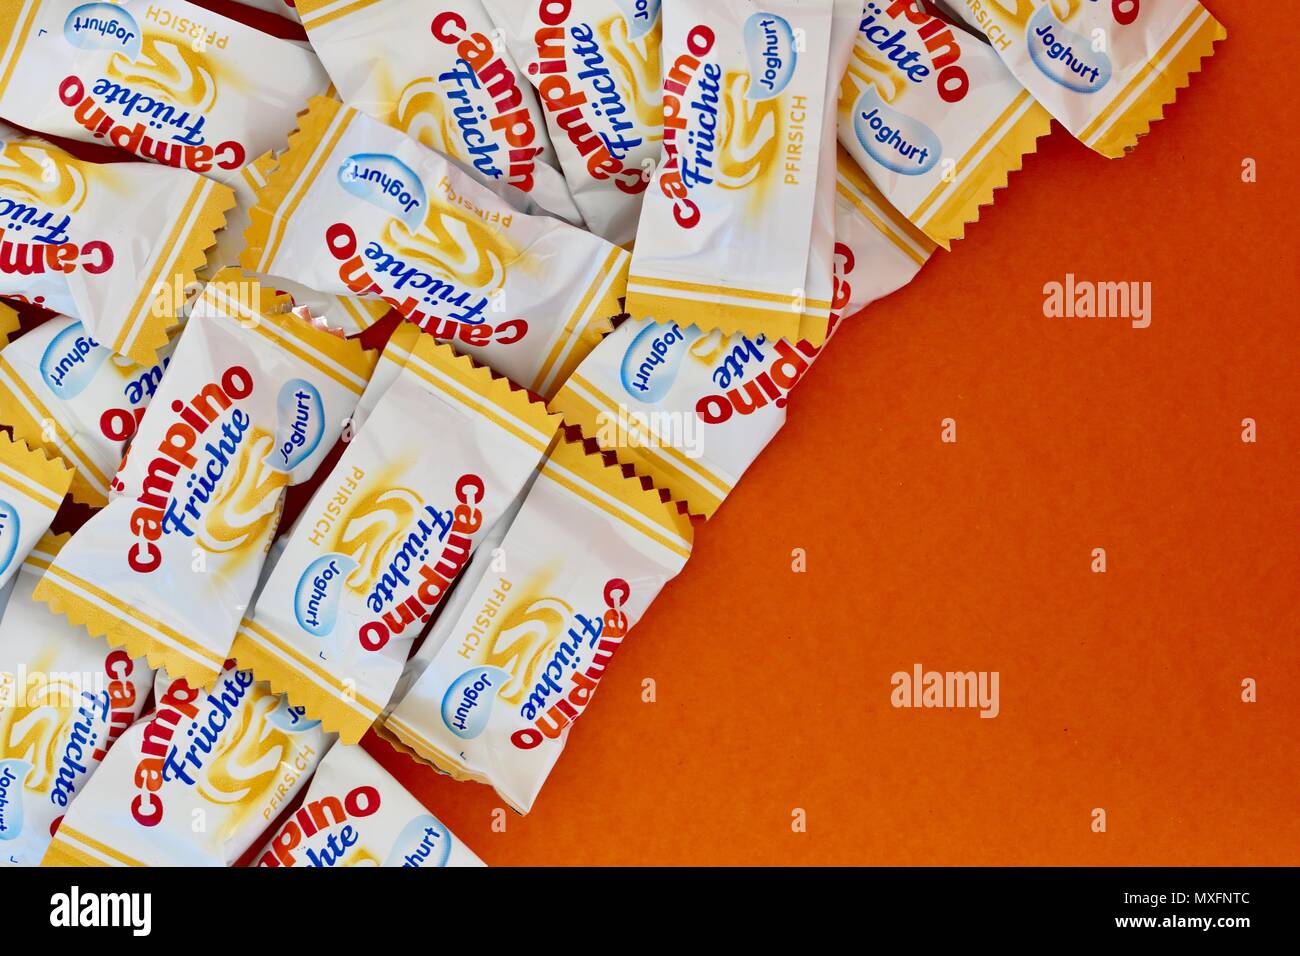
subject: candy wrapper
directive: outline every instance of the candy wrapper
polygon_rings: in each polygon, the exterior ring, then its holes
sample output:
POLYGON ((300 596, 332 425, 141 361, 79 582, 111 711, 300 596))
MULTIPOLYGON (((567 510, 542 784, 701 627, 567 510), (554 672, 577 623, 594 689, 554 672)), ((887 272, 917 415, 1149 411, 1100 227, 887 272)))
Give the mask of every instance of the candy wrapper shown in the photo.
POLYGON ((421 332, 401 369, 304 512, 250 617, 243 624, 231 654, 348 744, 358 742, 387 705, 415 638, 421 634, 484 536, 527 481, 551 443, 560 421, 523 393, 421 332), (412 427, 436 440, 410 442, 412 427))
MULTIPOLYGON (((697 327, 635 319, 620 326, 583 362, 552 401, 550 407, 634 470, 685 503, 692 514, 711 516, 785 421, 787 398, 822 351, 809 343, 702 331, 697 327)), ((845 153, 840 153, 836 186, 836 222, 834 314, 848 316, 910 281, 936 246, 896 211, 845 153)))
POLYGON ((573 722, 584 713, 616 651, 663 586, 680 571, 692 551, 693 530, 687 518, 616 468, 604 466, 599 455, 584 456, 581 445, 561 442, 554 448, 502 543, 505 570, 488 572, 480 580, 449 637, 382 726, 384 733, 402 748, 455 777, 488 783, 513 807, 526 814, 563 749, 573 722))
POLYGON ((798 338, 803 322, 819 321, 824 335, 830 312, 830 273, 810 274, 814 214, 825 129, 835 113, 829 100, 828 66, 835 7, 833 0, 778 0, 760 7, 745 0, 679 0, 663 8, 664 152, 645 202, 628 279, 627 311, 634 317, 777 338, 798 338))
POLYGON ((530 85, 519 72, 507 50, 494 46, 494 28, 479 0, 360 0, 342 5, 335 0, 302 0, 299 9, 310 40, 344 102, 459 162, 463 168, 481 182, 509 186, 535 201, 537 206, 580 226, 582 219, 568 189, 547 135, 545 120, 530 85))
POLYGON ((628 254, 617 246, 551 217, 524 215, 446 159, 398 131, 333 100, 314 99, 254 209, 242 266, 251 272, 287 278, 323 292, 384 300, 420 327, 535 392, 548 396, 609 329, 624 288, 628 254))
POLYGON ((113 145, 142 158, 228 181, 247 163, 281 143, 310 97, 324 93, 330 84, 319 62, 310 50, 182 0, 122 0, 112 3, 71 0, 13 0, 0 15, 0 117, 45 134, 113 145))
POLYGON ((107 504, 110 484, 129 440, 159 384, 173 350, 171 341, 158 350, 157 364, 142 366, 101 346, 81 321, 64 316, 52 317, 0 351, 0 406, 16 437, 59 457, 74 471, 69 492, 74 500, 97 508, 107 504))
POLYGON ((49 844, 52 831, 119 736, 136 720, 144 705, 155 675, 144 662, 93 640, 32 599, 32 590, 68 536, 47 534, 36 545, 16 575, 15 590, 0 617, 0 865, 39 865, 49 844))
POLYGON ((58 458, 50 459, 42 452, 0 431, 0 589, 14 576, 32 548, 48 530, 70 486, 73 473, 58 458))
POLYGON ((1197 0, 946 0, 946 7, 984 34, 1018 81, 1077 139, 1107 158, 1120 158, 1132 149, 1201 67, 1201 61, 1214 53, 1214 44, 1227 37, 1226 30, 1197 0))
POLYGON ((611 242, 628 246, 636 236, 641 205, 660 153, 663 136, 660 47, 660 0, 484 0, 484 6, 505 38, 511 53, 537 91, 554 147, 574 199, 589 229, 611 242))
POLYGON ((316 329, 290 314, 274 312, 281 303, 257 289, 219 277, 206 288, 176 347, 169 369, 145 415, 114 484, 115 496, 66 545, 36 590, 36 597, 98 635, 197 687, 207 684, 221 671, 277 524, 284 489, 309 477, 332 448, 363 389, 375 358, 356 343, 316 329))
POLYGON ((338 744, 325 756, 311 782, 301 807, 293 813, 258 856, 258 867, 321 867, 374 866, 419 868, 484 866, 482 861, 360 747, 338 744))
POLYGON ((158 672, 155 708, 123 733, 64 818, 41 864, 45 866, 230 866, 259 841, 277 816, 291 805, 334 740, 315 721, 309 721, 247 672, 227 666, 208 691, 158 672))
POLYGON ((155 364, 157 350, 165 345, 184 298, 234 199, 230 189, 193 173, 137 163, 96 164, 79 160, 47 142, 0 123, 0 292, 82 320, 100 344, 143 365, 155 364))
POLYGON ((873 0, 865 5, 850 64, 839 89, 839 139, 888 199, 934 241, 946 247, 963 236, 966 224, 979 218, 980 207, 993 201, 994 190, 1006 185, 1009 173, 1021 168, 1023 158, 1050 129, 1050 116, 1020 85, 989 46, 958 27, 925 11, 915 0, 873 0))

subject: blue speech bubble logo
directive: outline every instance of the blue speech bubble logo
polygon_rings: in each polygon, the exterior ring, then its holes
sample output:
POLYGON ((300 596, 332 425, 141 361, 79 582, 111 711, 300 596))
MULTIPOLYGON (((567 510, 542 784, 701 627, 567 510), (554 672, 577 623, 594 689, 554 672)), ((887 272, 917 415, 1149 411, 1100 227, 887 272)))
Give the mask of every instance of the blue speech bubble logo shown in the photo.
POLYGON ((410 228, 415 229, 424 221, 427 207, 427 196, 424 186, 416 174, 402 162, 391 154, 353 154, 341 164, 338 171, 338 183, 349 193, 395 216, 410 228))
POLYGON ((938 162, 942 153, 942 144, 938 137, 928 126, 886 104, 873 87, 866 90, 855 104, 853 115, 854 129, 859 141, 872 159, 889 170, 907 176, 921 175, 931 170, 938 162))
POLYGON ((797 60, 797 52, 792 28, 786 18, 770 13, 755 13, 748 18, 743 29, 743 39, 750 67, 751 79, 745 98, 752 100, 767 100, 779 95, 786 87, 793 77, 797 60))
POLYGON ((1094 93, 1104 88, 1111 79, 1113 69, 1110 59, 1105 53, 1093 49, 1088 39, 1065 26, 1054 14, 1049 3, 1045 4, 1030 18, 1026 34, 1026 41, 1032 60, 1044 75, 1070 90, 1086 94, 1094 93))
POLYGON ((48 388, 59 398, 65 400, 73 398, 82 393, 94 378, 99 369, 111 356, 111 351, 101 346, 87 331, 81 321, 74 321, 52 338, 42 355, 38 366, 40 375, 48 388))
POLYGON ((628 33, 628 39, 635 41, 649 33, 659 19, 661 0, 616 0, 616 4, 622 12, 628 33))
POLYGON ((295 616, 300 627, 309 634, 319 638, 325 637, 332 633, 337 622, 338 608, 347 576, 357 567, 357 562, 346 555, 331 552, 318 558, 309 564, 300 577, 295 589, 293 603, 295 616))
POLYGON ((446 867, 454 840, 450 832, 436 817, 429 814, 422 814, 410 820, 404 827, 395 841, 383 864, 384 867, 430 868, 446 867))
POLYGON ((107 50, 121 54, 133 61, 138 57, 141 49, 141 33, 135 18, 121 6, 106 2, 93 2, 77 7, 70 12, 64 24, 64 36, 68 43, 80 49, 93 50, 107 50))
POLYGON ((321 443, 325 428, 323 399, 315 386, 304 379, 291 379, 283 384, 277 396, 277 423, 274 448, 266 462, 278 472, 291 472, 310 457, 321 443))
POLYGON ((635 336, 625 352, 620 367, 621 382, 628 395, 644 403, 652 404, 662 399, 673 386, 690 346, 703 334, 695 325, 683 330, 674 323, 658 323, 645 318, 644 326, 635 336))
POLYGON ((503 669, 489 666, 479 666, 466 671, 451 683, 444 695, 441 707, 441 713, 445 724, 451 732, 462 739, 472 739, 480 735, 487 725, 497 694, 513 675, 503 669))

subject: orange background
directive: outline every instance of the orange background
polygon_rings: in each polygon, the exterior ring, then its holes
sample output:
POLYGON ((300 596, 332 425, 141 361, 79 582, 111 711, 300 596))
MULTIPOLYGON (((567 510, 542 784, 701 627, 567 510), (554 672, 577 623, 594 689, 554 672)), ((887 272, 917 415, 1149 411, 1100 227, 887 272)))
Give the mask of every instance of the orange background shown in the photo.
MULTIPOLYGON (((499 799, 485 786, 456 783, 402 757, 371 735, 366 746, 489 864, 1300 864, 1300 662, 1297 596, 1300 567, 1297 304, 1296 87, 1288 53, 1292 22, 1248 0, 1211 0, 1230 37, 1132 156, 1107 162, 1057 128, 950 255, 940 253, 908 287, 848 322, 794 397, 787 425, 712 522, 698 528, 695 555, 637 626, 529 816, 506 811, 506 833, 491 829, 499 799), (919 662, 927 669, 1000 671, 1001 715, 989 721, 972 710, 893 709, 890 676, 919 662), (1125 319, 1045 319, 1042 286, 1070 272, 1083 280, 1152 282, 1152 327, 1134 330, 1125 319), (942 419, 956 419, 957 444, 940 443, 942 419), (1240 701, 1244 677, 1258 681, 1258 703, 1240 701), (1258 443, 1241 442, 1242 418, 1258 422, 1258 443), (1108 572, 1090 571, 1094 547, 1106 548, 1108 572), (791 549, 807 551, 807 573, 791 572, 791 549), (1241 182, 1244 158, 1258 161, 1258 183, 1241 182), (1107 833, 1091 832, 1092 809, 1106 809, 1107 833), (654 678, 658 701, 642 703, 642 679, 654 678), (793 809, 807 812, 807 833, 791 832, 793 809)), ((293 36, 285 21, 243 13, 239 17, 293 36)))
POLYGON ((508 813, 506 833, 490 831, 495 794, 415 766, 377 740, 370 749, 490 864, 1300 864, 1300 621, 1299 354, 1297 347, 1296 96, 1287 22, 1248 0, 1212 0, 1230 36, 1137 151, 1119 162, 1095 156, 1058 127, 952 253, 935 258, 910 285, 845 326, 793 399, 787 424, 714 519, 697 530, 696 554, 636 627, 528 817, 508 813), (918 663, 939 670, 999 670, 1002 714, 891 708, 890 675, 918 663), (1152 282, 1152 326, 1134 330, 1126 320, 1045 319, 1042 286, 1070 272, 1082 279, 1152 282), (940 443, 940 421, 956 419, 958 443, 940 443), (792 548, 807 549, 808 572, 791 573, 792 548), (1106 548, 1108 572, 1090 572, 1092 548, 1106 548), (1258 681, 1258 703, 1241 702, 1242 678, 1258 681), (1258 421, 1258 443, 1240 441, 1244 417, 1258 421), (1242 183, 1243 158, 1258 161, 1258 183, 1242 183), (657 703, 641 703, 643 678, 657 681, 657 703), (1107 833, 1090 831, 1095 807, 1107 810, 1107 833), (794 807, 807 811, 807 833, 791 832, 794 807))

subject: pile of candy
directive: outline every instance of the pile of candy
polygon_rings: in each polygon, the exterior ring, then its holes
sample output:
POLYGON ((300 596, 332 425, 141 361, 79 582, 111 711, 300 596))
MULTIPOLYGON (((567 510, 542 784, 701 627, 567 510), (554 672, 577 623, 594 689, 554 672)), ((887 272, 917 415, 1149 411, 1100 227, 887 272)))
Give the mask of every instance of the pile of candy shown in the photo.
MULTIPOLYGON (((0 270, 0 295, 55 312, 0 353, 0 516, 0 861, 14 863, 231 865, 252 850, 265 866, 479 864, 479 860, 356 744, 372 726, 398 749, 456 778, 488 783, 516 810, 527 813, 626 635, 691 554, 694 527, 714 513, 784 422, 787 398, 830 341, 839 321, 909 282, 936 249, 960 238, 1055 119, 1108 158, 1131 149, 1226 32, 1196 0, 951 0, 946 15, 918 0, 297 0, 308 43, 283 40, 184 0, 15 0, 0 9, 0 119, 0 270), (72 535, 49 532, 66 495, 95 511, 72 535), (42 136, 113 146, 123 161, 88 162, 42 136), (379 355, 358 341, 392 309, 403 318, 379 355), (295 484, 315 489, 297 520, 280 528, 285 496, 295 484)), ((20 327, 5 307, 0 342, 20 327)), ((256 4, 294 16, 283 0, 256 4)))

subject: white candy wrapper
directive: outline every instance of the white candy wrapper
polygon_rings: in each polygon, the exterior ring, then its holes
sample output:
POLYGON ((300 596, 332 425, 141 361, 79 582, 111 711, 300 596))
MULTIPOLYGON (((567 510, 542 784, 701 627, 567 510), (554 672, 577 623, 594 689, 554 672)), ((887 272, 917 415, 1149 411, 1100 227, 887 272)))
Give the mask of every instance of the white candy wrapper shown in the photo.
POLYGON ((373 866, 419 868, 482 866, 486 865, 363 749, 339 743, 324 757, 311 782, 301 807, 293 813, 258 856, 258 867, 328 867, 373 866))
POLYGON ((844 75, 839 100, 839 140, 894 205, 933 240, 947 248, 980 213, 980 208, 994 200, 994 191, 1006 185, 1009 173, 1021 168, 1024 155, 1035 150, 1037 139, 1050 131, 1051 117, 1020 85, 989 46, 962 29, 926 11, 913 0, 870 0, 863 11, 849 68, 844 75))
POLYGON ((1214 54, 1214 45, 1228 36, 1225 29, 1197 0, 944 0, 946 8, 984 34, 1018 81, 1077 139, 1107 158, 1120 158, 1133 148, 1200 68, 1203 59, 1214 54))
POLYGON ((197 689, 160 671, 155 686, 155 707, 121 736, 62 821, 41 864, 45 866, 231 866, 261 839, 278 815, 291 805, 334 740, 315 722, 307 720, 250 673, 227 666, 208 690, 197 689))
POLYGON ((559 169, 534 92, 506 49, 494 46, 494 28, 480 0, 302 0, 299 9, 311 42, 344 102, 455 160, 480 182, 508 187, 533 200, 539 207, 580 226, 583 221, 559 169))
POLYGON ((115 3, 87 3, 82 0, 12 0, 0 15, 0 117, 38 132, 84 141, 111 144, 142 158, 228 181, 245 165, 282 142, 309 98, 326 92, 330 82, 312 51, 182 0, 119 0, 115 3))
POLYGON ((72 537, 37 588, 36 596, 87 629, 197 687, 207 684, 222 670, 278 522, 284 489, 308 478, 331 450, 363 389, 376 357, 356 343, 314 328, 293 315, 275 311, 282 303, 252 287, 220 276, 206 287, 177 345, 169 369, 144 416, 114 485, 115 497, 72 537))
POLYGON ((483 538, 522 488, 546 452, 560 423, 543 405, 409 325, 418 338, 397 374, 299 519, 252 613, 242 624, 231 655, 348 744, 358 742, 387 705, 411 649, 483 538), (412 427, 437 438, 434 442, 409 443, 412 427))
MULTIPOLYGON (((620 326, 581 364, 549 405, 599 445, 687 506, 692 515, 712 516, 763 449, 784 425, 789 395, 820 354, 820 348, 805 341, 771 340, 762 335, 706 333, 695 327, 633 319, 620 326)), ((834 187, 836 234, 832 305, 834 318, 851 315, 910 281, 937 246, 893 209, 847 155, 841 152, 834 187)))
POLYGON ((574 199, 589 229, 618 245, 629 245, 636 236, 640 210, 662 143, 659 0, 484 0, 484 6, 504 35, 511 53, 536 90, 545 114, 552 141, 574 199))
POLYGON ((694 532, 687 518, 595 455, 585 455, 580 444, 560 443, 552 450, 502 543, 506 570, 484 573, 448 638, 381 727, 395 745, 457 778, 488 783, 516 810, 527 813, 567 742, 572 725, 584 712, 619 646, 667 581, 678 573, 690 555, 694 532))
POLYGON ((117 738, 135 721, 147 699, 155 675, 144 660, 134 660, 122 649, 110 649, 73 628, 31 598, 34 587, 68 536, 46 534, 31 552, 15 578, 14 592, 0 614, 0 865, 37 866, 42 860, 54 829, 117 738))
POLYGON ((365 114, 320 97, 313 101, 254 209, 242 266, 253 273, 286 278, 326 293, 383 300, 426 331, 538 394, 548 396, 608 330, 624 288, 628 256, 624 250, 558 219, 522 213, 439 154, 365 114))
POLYGON ((142 366, 101 346, 81 321, 64 316, 52 317, 0 351, 0 405, 5 409, 3 417, 16 437, 59 457, 75 470, 70 488, 73 500, 100 508, 108 501, 110 483, 139 420, 157 388, 171 355, 172 343, 160 347, 156 364, 142 366))
POLYGON ((646 198, 628 280, 627 312, 635 319, 651 319, 731 333, 797 338, 804 323, 829 324, 830 273, 815 275, 816 289, 808 287, 816 198, 826 124, 834 113, 828 78, 835 0, 774 0, 761 6, 746 0, 678 0, 663 7, 664 139, 662 156, 646 198))
POLYGON ((70 486, 73 472, 57 458, 49 459, 42 450, 30 448, 24 441, 11 439, 5 432, 0 432, 0 589, 14 576, 30 551, 48 530, 70 486))
POLYGON ((137 163, 98 164, 79 160, 44 140, 0 123, 0 295, 15 297, 82 320, 100 345, 144 365, 154 364, 199 269, 234 199, 231 189, 191 172, 137 163))

